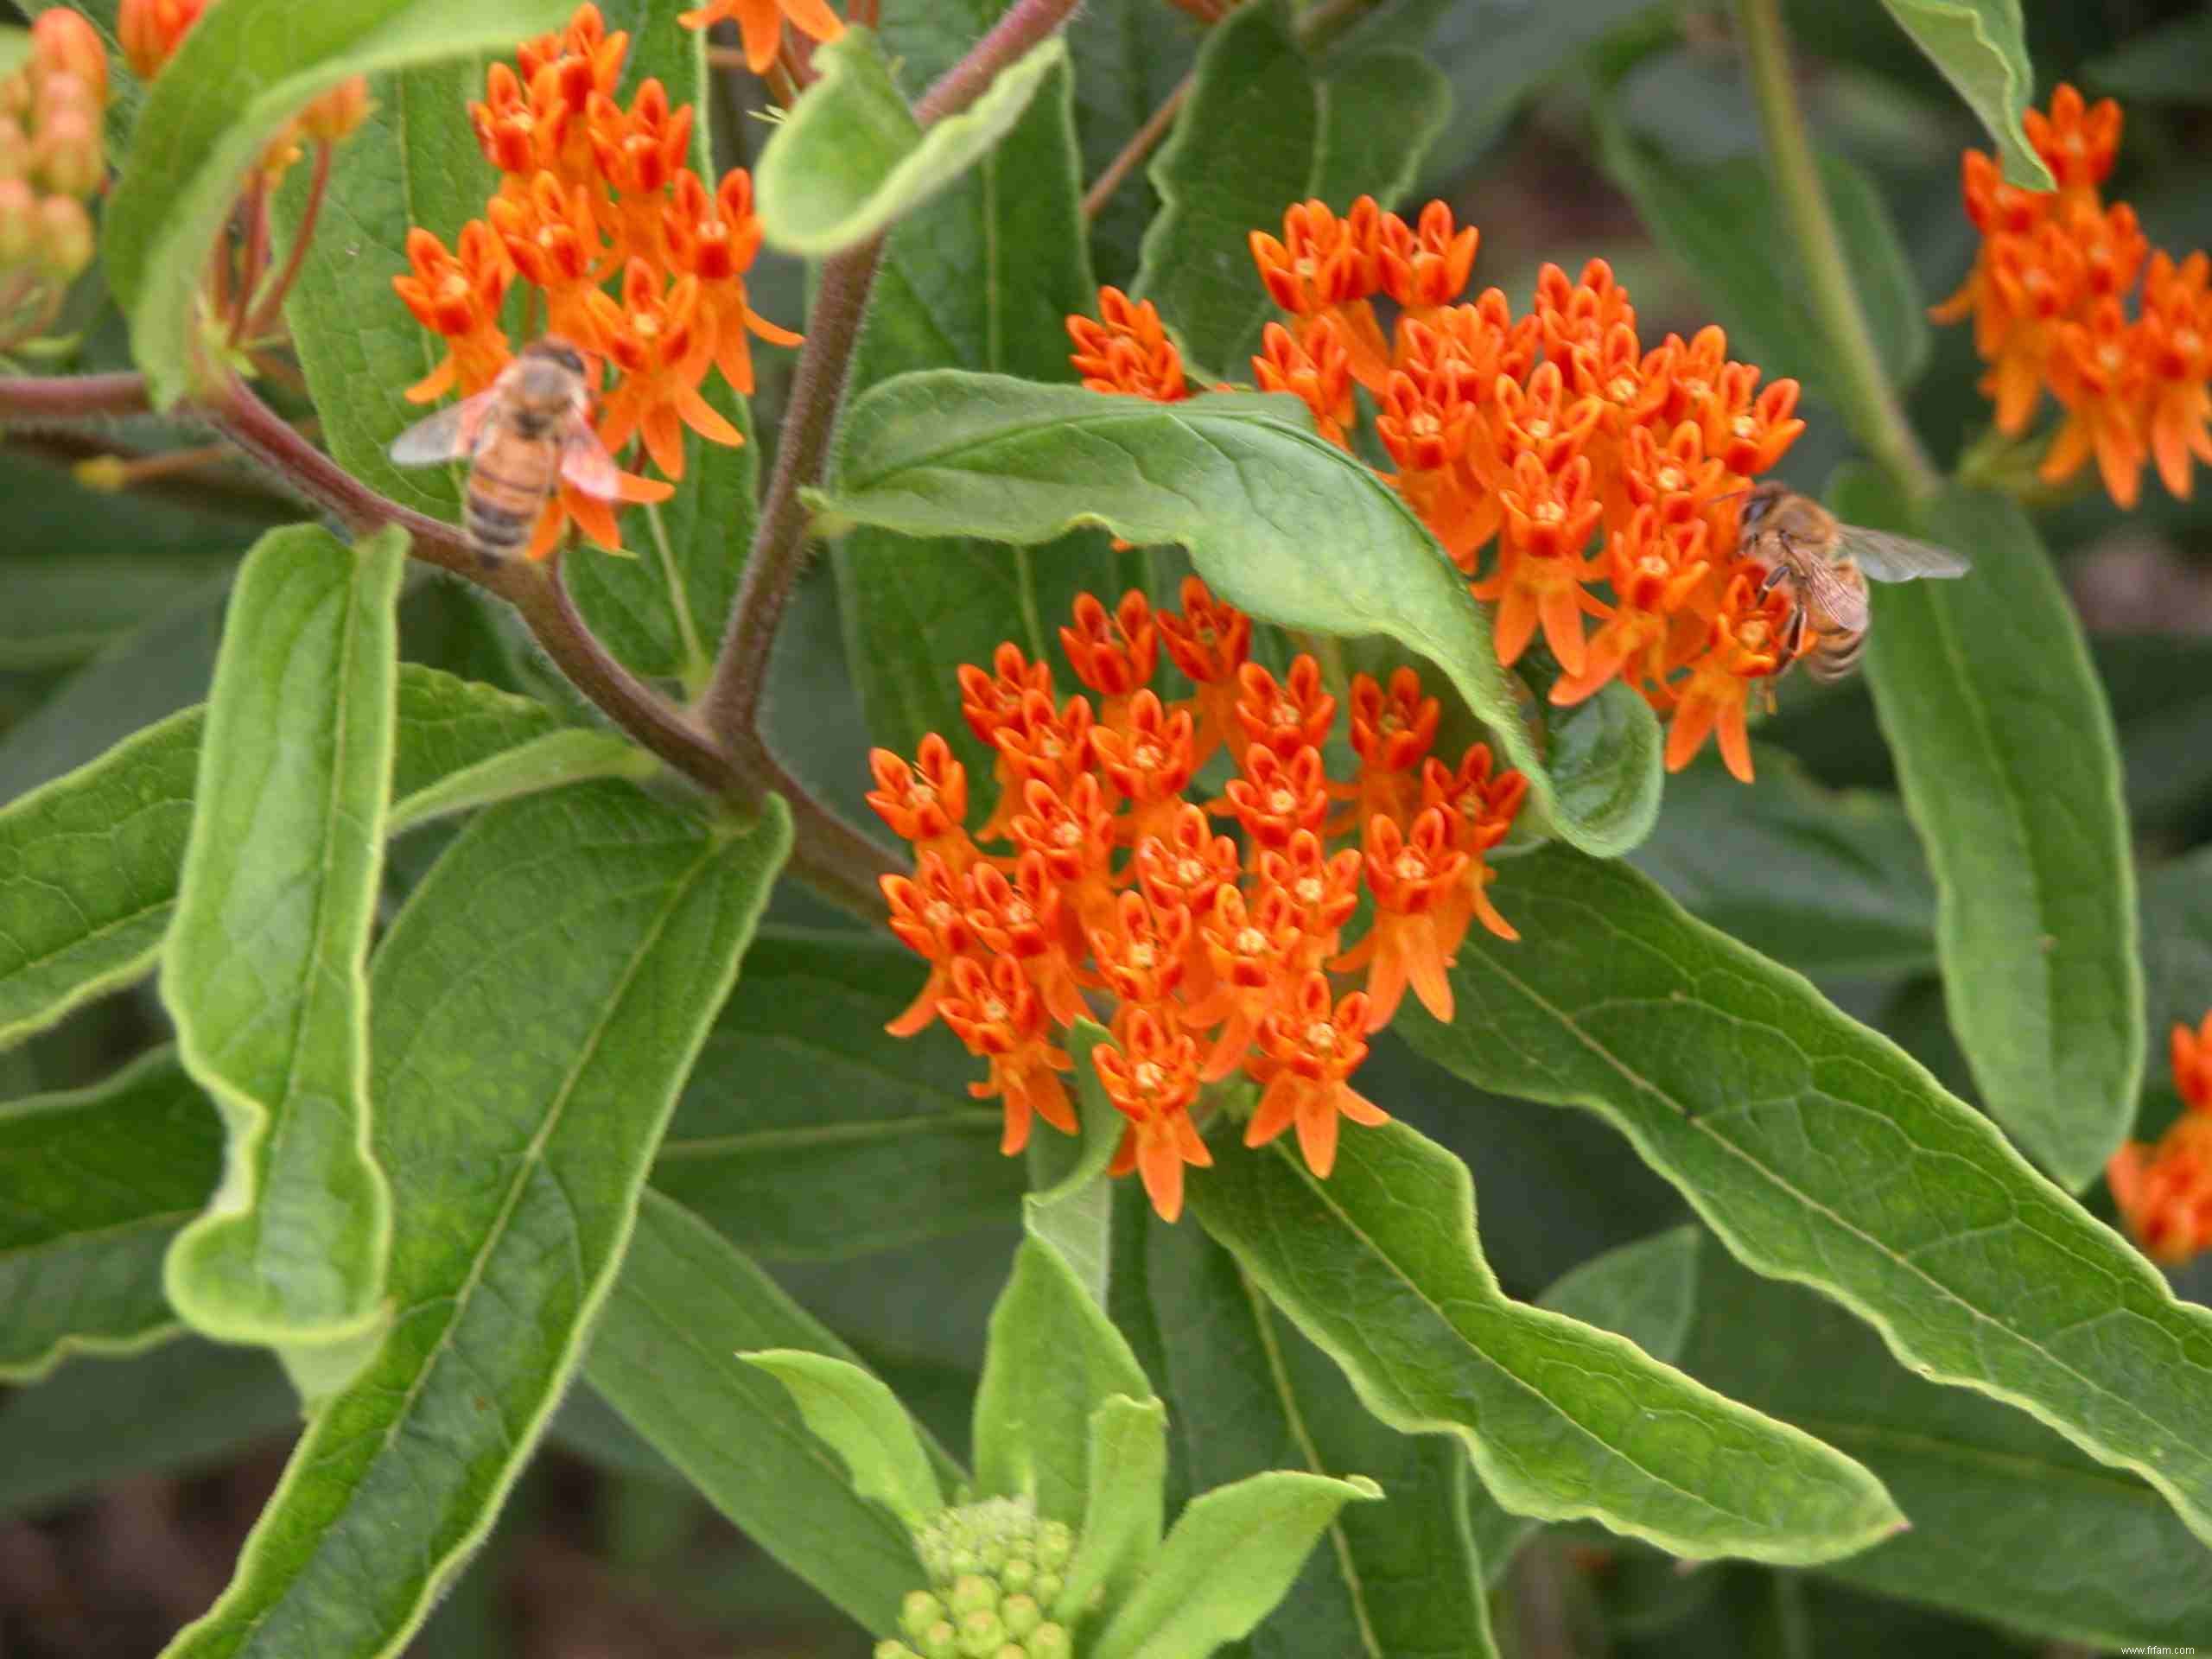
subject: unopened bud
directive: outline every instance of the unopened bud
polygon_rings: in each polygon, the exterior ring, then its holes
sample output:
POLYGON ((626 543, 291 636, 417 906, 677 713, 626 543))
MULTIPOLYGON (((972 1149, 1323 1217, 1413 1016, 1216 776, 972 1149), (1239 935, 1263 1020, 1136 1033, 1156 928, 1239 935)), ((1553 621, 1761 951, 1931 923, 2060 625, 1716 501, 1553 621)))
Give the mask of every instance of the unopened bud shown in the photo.
POLYGON ((899 1622, 901 1630, 907 1635, 917 1637, 945 1617, 945 1608, 938 1598, 926 1591, 916 1590, 907 1593, 902 1602, 899 1622))
POLYGON ((22 123, 12 116, 0 114, 0 179, 19 179, 27 176, 32 163, 32 144, 22 123))
POLYGON ((992 1659, 1028 1659, 1028 1656, 1018 1643, 1009 1641, 1000 1648, 992 1659))
POLYGON ((374 106, 369 97, 366 78, 355 75, 308 104, 296 119, 300 130, 309 138, 333 143, 340 142, 365 124, 374 106))
POLYGON ((1008 1596, 1001 1605, 999 1614, 1009 1634, 1017 1640, 1025 1637, 1043 1622, 1042 1611, 1035 1599, 1025 1593, 1008 1596))
POLYGON ((38 245, 39 237, 37 198, 28 181, 20 177, 0 178, 0 270, 5 270, 28 264, 38 245))
POLYGON ((105 180, 105 169, 101 133, 97 119, 86 106, 79 104, 51 112, 41 124, 34 148, 34 170, 49 188, 67 196, 82 198, 94 194, 105 180))
POLYGON ((950 1621, 943 1620, 915 1636, 915 1645, 925 1659, 959 1659, 958 1635, 950 1621))
POLYGON ((899 1640, 887 1638, 878 1643, 873 1650, 872 1659, 919 1659, 915 1651, 899 1640))
POLYGON ((28 122, 33 99, 28 73, 19 72, 14 74, 0 76, 0 115, 10 116, 28 122))
POLYGON ((1005 1627, 995 1611, 979 1609, 963 1615, 957 1624, 959 1651, 964 1659, 990 1659, 1007 1639, 1005 1627))
POLYGON ((998 1570, 996 1576, 1002 1588, 1009 1592, 1029 1589, 1035 1577, 1036 1568, 1027 1558, 1017 1556, 1007 1560, 998 1570))
POLYGON ((123 0, 118 14, 117 34, 127 61, 138 78, 151 81, 159 73, 204 9, 205 0, 123 0))
POLYGON ((1042 1605, 1049 1607, 1058 1601, 1065 1586, 1062 1574, 1049 1572, 1038 1573, 1031 1583, 1030 1592, 1042 1605))
POLYGON ((41 122, 57 111, 97 107, 92 91, 83 79, 70 71, 59 70, 46 75, 36 83, 32 103, 41 122))
POLYGON ((1026 1637, 1024 1644, 1030 1659, 1071 1659, 1073 1651, 1071 1641, 1065 1627, 1056 1623, 1046 1623, 1039 1625, 1026 1637))
POLYGON ((955 1618, 979 1610, 988 1611, 996 1607, 999 1598, 998 1587, 992 1580, 981 1575, 967 1574, 957 1579, 951 1586, 945 1599, 955 1618))
POLYGON ((1038 1529, 1035 1554, 1039 1567, 1056 1568, 1065 1565, 1073 1552, 1074 1535, 1065 1523, 1055 1521, 1046 1521, 1038 1529))
POLYGON ((95 233, 92 219, 80 202, 69 196, 54 195, 38 204, 37 216, 40 261, 50 275, 60 281, 72 280, 92 263, 95 249, 95 233))
POLYGON ((107 54, 97 31, 81 16, 62 6, 50 7, 38 16, 31 29, 33 60, 42 67, 49 81, 56 75, 66 73, 76 79, 96 106, 104 106, 108 98, 107 54))

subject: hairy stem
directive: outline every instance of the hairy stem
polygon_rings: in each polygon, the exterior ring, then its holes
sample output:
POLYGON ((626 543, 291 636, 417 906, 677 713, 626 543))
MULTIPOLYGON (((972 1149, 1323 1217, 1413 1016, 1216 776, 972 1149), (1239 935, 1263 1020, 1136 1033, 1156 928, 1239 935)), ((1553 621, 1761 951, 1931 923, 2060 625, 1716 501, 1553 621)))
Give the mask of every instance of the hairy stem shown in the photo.
POLYGON ((1851 275, 1851 264, 1817 168, 1800 103, 1791 85, 1788 47, 1778 0, 1738 0, 1741 35, 1774 181, 1799 257, 1796 260, 1813 314, 1839 357, 1844 383, 1827 389, 1858 438, 1913 499, 1925 497, 1940 486, 1941 478, 1914 430, 1884 371, 1866 315, 1851 275))

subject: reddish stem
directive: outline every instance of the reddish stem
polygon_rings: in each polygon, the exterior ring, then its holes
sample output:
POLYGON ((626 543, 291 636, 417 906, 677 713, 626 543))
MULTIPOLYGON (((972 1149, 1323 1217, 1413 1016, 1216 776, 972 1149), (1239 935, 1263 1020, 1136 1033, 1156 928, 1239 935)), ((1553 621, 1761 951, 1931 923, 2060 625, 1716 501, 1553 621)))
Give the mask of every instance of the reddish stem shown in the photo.
POLYGON ((318 141, 308 196, 285 265, 255 310, 246 327, 246 339, 257 340, 273 326, 304 262, 317 221, 328 181, 334 149, 329 140, 318 141))

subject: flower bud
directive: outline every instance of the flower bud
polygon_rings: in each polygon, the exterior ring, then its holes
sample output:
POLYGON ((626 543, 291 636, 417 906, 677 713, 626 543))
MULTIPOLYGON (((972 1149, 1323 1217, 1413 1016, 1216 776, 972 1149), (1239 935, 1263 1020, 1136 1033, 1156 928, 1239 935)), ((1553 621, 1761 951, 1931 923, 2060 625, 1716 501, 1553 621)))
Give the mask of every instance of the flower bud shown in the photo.
POLYGON ((1066 1628, 1056 1623, 1046 1623, 1038 1626, 1024 1641, 1029 1659, 1071 1659, 1073 1650, 1071 1641, 1066 1628))
POLYGON ((105 180, 105 169, 101 134, 97 118, 82 105, 66 107, 49 113, 41 126, 34 148, 34 170, 49 188, 67 196, 84 198, 95 193, 105 180))
POLYGON ((872 1653, 872 1659, 918 1659, 913 1649, 896 1639, 887 1638, 877 1643, 872 1653))
POLYGON ((996 1607, 999 1598, 998 1586, 988 1578, 969 1573, 956 1580, 950 1588, 946 1599, 950 1610, 956 1618, 976 1611, 989 1611, 996 1607))
POLYGON ((991 1659, 1006 1641, 1006 1628, 995 1611, 979 1608, 963 1616, 957 1624, 959 1652, 966 1659, 991 1659))
POLYGON ((19 177, 0 178, 0 272, 28 263, 39 241, 37 199, 28 181, 19 177))
POLYGON ((909 1636, 918 1637, 930 1627, 944 1619, 946 1609, 938 1597, 923 1589, 908 1592, 902 1602, 899 1622, 901 1630, 909 1636))
POLYGON ((52 114, 63 110, 92 108, 96 111, 96 103, 91 89, 82 78, 69 70, 57 70, 37 80, 32 102, 41 121, 49 118, 52 114))
POLYGON ((1030 1592, 1041 1605, 1050 1606, 1057 1602, 1064 1588, 1064 1580, 1061 1573, 1046 1572, 1037 1573, 1030 1586, 1030 1592))
POLYGON ((309 138, 334 144, 342 141, 365 124, 373 108, 365 76, 353 76, 318 97, 303 109, 297 118, 298 130, 309 138))
POLYGON ((109 94, 106 52, 97 31, 81 16, 57 4, 39 15, 31 29, 33 61, 42 67, 50 80, 54 75, 65 73, 76 78, 96 106, 105 106, 109 94))
POLYGON ((1009 1634, 1018 1640, 1026 1637, 1043 1622, 1042 1611, 1033 1598, 1025 1594, 1015 1594, 1007 1598, 999 1609, 1000 1616, 1009 1634))
POLYGON ((67 281, 73 278, 92 262, 95 246, 94 225, 81 203, 68 195, 50 196, 38 205, 37 219, 40 262, 56 280, 67 281))
POLYGON ((1073 1534, 1065 1523, 1055 1521, 1046 1521, 1039 1527, 1036 1536, 1035 1558, 1040 1567, 1054 1568, 1065 1566, 1072 1553, 1074 1541, 1073 1534))
POLYGON ((924 1659, 959 1659, 958 1636, 954 1625, 948 1620, 941 1620, 914 1637, 915 1644, 924 1659))
POLYGON ((27 73, 19 72, 14 74, 0 76, 0 115, 10 116, 28 122, 33 100, 30 81, 27 73))
POLYGON ((1034 1565, 1027 1557, 1016 1556, 1007 1560, 995 1574, 1002 1589, 1008 1592, 1024 1591, 1031 1587, 1036 1574, 1034 1565))
POLYGON ((1000 1648, 992 1659, 1028 1659, 1028 1656, 1019 1643, 1014 1642, 1008 1642, 1000 1648))
POLYGON ((142 79, 153 80, 174 53, 184 35, 197 21, 207 0, 122 0, 117 20, 117 33, 126 59, 135 73, 142 79))
POLYGON ((0 179, 19 179, 27 176, 32 164, 32 145, 22 123, 13 116, 0 114, 0 179))

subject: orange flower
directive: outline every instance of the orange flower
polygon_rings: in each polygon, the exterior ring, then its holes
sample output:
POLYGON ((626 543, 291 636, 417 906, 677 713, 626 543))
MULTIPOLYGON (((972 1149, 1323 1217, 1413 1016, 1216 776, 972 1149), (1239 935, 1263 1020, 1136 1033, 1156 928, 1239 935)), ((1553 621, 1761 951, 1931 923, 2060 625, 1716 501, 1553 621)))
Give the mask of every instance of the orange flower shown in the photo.
POLYGON ((1263 285, 1279 307, 1304 321, 1326 317, 1335 323, 1353 375, 1371 390, 1379 390, 1389 367, 1389 352, 1370 302, 1380 285, 1377 242, 1382 216, 1373 198, 1362 196, 1341 220, 1319 200, 1294 204, 1285 211, 1282 239, 1255 229, 1248 240, 1263 285))
POLYGON ((1458 300, 1468 283, 1479 245, 1479 232, 1471 226, 1457 229, 1448 204, 1433 200, 1421 210, 1417 227, 1409 227, 1394 213, 1382 215, 1376 237, 1376 255, 1380 287, 1409 315, 1424 322, 1431 313, 1458 300))
POLYGON ((1781 644, 1791 601, 1779 587, 1763 599, 1754 596, 1751 575, 1739 573, 1729 582, 1719 612, 1713 616, 1705 650, 1689 664, 1689 679, 1678 693, 1665 751, 1666 769, 1679 772, 1693 759, 1709 734, 1718 729, 1720 752, 1732 775, 1748 784, 1753 777, 1746 725, 1746 707, 1753 681, 1770 677, 1785 666, 1781 644))
POLYGON ((1576 347, 1599 347, 1617 330, 1625 328, 1633 337, 1635 315, 1627 290, 1617 283, 1607 261, 1594 257, 1586 263, 1579 280, 1571 283, 1561 267, 1548 263, 1541 267, 1532 306, 1548 354, 1567 354, 1576 347))
POLYGON ((1374 925, 1361 943, 1330 965, 1339 972, 1367 968, 1370 1031, 1389 1023, 1409 983, 1428 1013, 1442 1022, 1452 1020, 1454 999, 1446 973, 1466 928, 1453 898, 1469 868, 1470 855, 1452 847, 1452 831, 1443 810, 1432 806, 1418 815, 1408 836, 1391 819, 1378 815, 1367 824, 1363 868, 1376 906, 1374 925))
POLYGON ((969 925, 985 950, 1021 962, 1052 1018, 1065 1027, 1085 1014, 1075 963, 1082 953, 1084 940, 1040 855, 1030 851, 1017 860, 1014 878, 1010 883, 1002 871, 988 863, 976 866, 971 874, 976 904, 966 912, 969 925))
POLYGON ((1172 1017, 1149 1007, 1125 1007, 1115 1020, 1113 1046, 1100 1044, 1090 1056, 1104 1091, 1128 1122, 1109 1172, 1118 1176, 1137 1170, 1156 1211, 1171 1224, 1179 1218, 1183 1201, 1185 1166, 1211 1167, 1212 1159, 1187 1114, 1198 1090, 1194 1039, 1176 1029, 1172 1017))
POLYGON ((1021 1150, 1029 1137, 1033 1113, 1064 1133, 1076 1134, 1078 1123, 1058 1073, 1072 1070, 1072 1058, 1052 1044, 1043 1006, 1016 960, 1001 956, 987 967, 970 957, 952 962, 950 989, 938 1007, 944 1021, 974 1055, 988 1059, 988 1079, 969 1084, 971 1096, 980 1099, 1001 1097, 1005 1115, 1001 1152, 1010 1155, 1021 1150))
POLYGON ((2145 280, 2136 344, 2147 384, 2149 445, 2163 482, 2173 496, 2186 499, 2191 493, 2191 456, 2212 463, 2212 293, 2208 293, 2208 257, 2200 251, 2177 264, 2162 251, 2152 257, 2145 280))
POLYGON ((1180 587, 1183 613, 1160 612, 1155 618, 1162 643, 1174 665, 1195 683, 1193 766, 1203 766, 1222 743, 1235 741, 1234 712, 1242 690, 1238 674, 1249 657, 1251 629, 1250 619, 1234 608, 1215 601, 1201 580, 1186 575, 1180 587))
POLYGON ((2107 98, 2090 108, 2075 88, 2063 82, 2055 91, 2049 116, 2031 108, 2022 117, 2024 134, 2050 168, 2062 192, 2093 191, 2107 177, 2115 161, 2122 125, 2122 112, 2115 101, 2107 98))
MULTIPOLYGON (((622 552, 619 527, 611 504, 564 482, 543 509, 524 555, 529 560, 543 561, 560 545, 571 522, 593 543, 611 552, 622 552)), ((673 495, 673 487, 663 480, 649 480, 624 471, 615 474, 618 502, 634 505, 658 504, 673 495)))
POLYGON ((1478 550, 1497 532, 1500 508, 1471 463, 1477 454, 1489 465, 1488 433, 1482 422, 1481 399, 1488 395, 1479 368, 1465 356, 1453 335, 1410 321, 1400 329, 1400 365, 1391 370, 1381 391, 1376 434, 1401 471, 1390 481, 1463 571, 1471 573, 1478 550))
POLYGON ((1363 765, 1352 814, 1338 828, 1355 829, 1377 814, 1405 821, 1418 794, 1418 767, 1432 745, 1442 715, 1439 699, 1422 696, 1419 677, 1410 667, 1401 667, 1393 672, 1387 697, 1378 681, 1363 672, 1353 677, 1351 702, 1351 743, 1363 765))
POLYGON ((1181 905, 1200 918, 1211 913, 1217 892, 1236 883, 1243 864, 1236 842, 1230 836, 1213 835, 1204 810, 1186 802, 1178 808, 1165 832, 1145 836, 1136 843, 1131 868, 1142 891, 1156 906, 1181 905))
POLYGON ((743 444, 743 435, 701 397, 696 388, 708 365, 711 341, 697 324, 698 285, 696 277, 679 278, 664 296, 650 265, 634 257, 626 270, 621 305, 597 290, 586 296, 596 340, 607 356, 623 372, 621 381, 607 397, 600 436, 610 449, 618 450, 639 431, 656 465, 669 480, 681 479, 685 467, 682 429, 686 425, 709 441, 733 447, 743 444))
POLYGON ((723 20, 734 19, 739 28, 748 67, 755 75, 764 73, 774 60, 786 21, 804 35, 823 43, 841 37, 844 25, 824 0, 709 0, 702 7, 678 14, 678 22, 686 28, 703 30, 723 20))
POLYGON ((2068 413, 2037 472, 2044 480, 2056 483, 2071 477, 2094 454, 2107 493, 2122 509, 2134 505, 2148 449, 2138 422, 2147 378, 2131 328, 2117 301, 2108 298, 2097 302, 2087 323, 2068 321, 2058 326, 2058 346, 2047 367, 2050 388, 2068 413))
POLYGON ((593 157, 588 137, 580 119, 583 109, 566 97, 559 73, 549 63, 527 85, 508 64, 494 63, 486 73, 486 99, 468 105, 473 128, 485 157, 511 181, 529 179, 540 171, 550 171, 564 186, 590 181, 593 157))
POLYGON ((1070 360, 1087 388, 1095 391, 1131 395, 1158 402, 1180 401, 1189 395, 1179 349, 1166 336, 1154 306, 1148 301, 1133 304, 1120 289, 1109 286, 1099 289, 1100 320, 1071 315, 1065 323, 1076 348, 1070 360))
POLYGON ((972 887, 957 877, 940 856, 931 852, 921 857, 915 879, 895 874, 880 877, 880 886, 891 912, 887 924, 893 934, 931 963, 930 977, 912 1004, 884 1028, 893 1035, 906 1037, 925 1027, 937 1015, 941 1001, 950 988, 953 965, 973 950, 976 939, 967 915, 976 897, 972 887))
POLYGON ((405 245, 412 274, 392 278, 392 286, 421 324, 449 341, 448 355, 432 373, 404 392, 409 402, 431 403, 457 385, 464 397, 486 389, 512 356, 499 315, 512 270, 495 236, 483 221, 471 220, 457 238, 457 257, 433 234, 418 227, 409 232, 405 245))
POLYGON ((1103 726, 1094 727, 1090 733, 1090 744, 1101 772, 1120 798, 1132 809, 1117 822, 1117 840, 1130 847, 1172 825, 1183 803, 1182 793, 1195 772, 1192 720, 1187 709, 1167 712, 1155 693, 1147 689, 1135 694, 1126 730, 1118 732, 1103 726))
POLYGON ((750 309, 744 277, 757 256, 763 233, 753 210, 752 179, 744 168, 731 169, 711 198, 699 176, 686 168, 677 174, 671 204, 663 209, 664 234, 673 269, 696 278, 700 284, 701 312, 712 328, 717 367, 733 391, 749 397, 755 388, 747 334, 779 346, 799 346, 804 337, 776 326, 750 309))
POLYGON ((1291 951, 1294 964, 1302 973, 1315 970, 1338 953, 1340 931, 1357 908, 1361 855, 1349 847, 1332 855, 1326 855, 1322 839, 1309 830, 1295 831, 1283 849, 1260 849, 1253 863, 1262 895, 1278 890, 1284 898, 1283 913, 1290 918, 1300 938, 1291 951))
POLYGON ((1179 984, 1187 963, 1192 939, 1192 913, 1181 904, 1156 905, 1139 891, 1122 892, 1113 911, 1113 925, 1093 935, 1091 942, 1102 979, 1124 1005, 1165 1006, 1179 984))
POLYGON ((888 749, 871 749, 870 765, 878 788, 864 798, 896 835, 913 844, 917 856, 935 852, 956 875, 963 873, 981 859, 964 827, 969 797, 965 770, 942 736, 932 732, 923 738, 914 768, 888 749))
POLYGON ((1359 991, 1348 995, 1332 1009, 1327 976, 1316 971, 1301 980, 1294 1007, 1265 1018, 1258 1032, 1259 1055, 1249 1067, 1267 1085, 1243 1139, 1248 1147, 1265 1145, 1295 1123, 1301 1153, 1313 1174, 1325 1179, 1332 1173, 1338 1143, 1339 1116, 1370 1128, 1389 1122, 1389 1115, 1350 1086, 1346 1079, 1369 1053, 1364 1034, 1370 1027, 1368 998, 1359 991))
POLYGON ((1319 831, 1328 809, 1329 791, 1319 750, 1310 744, 1298 750, 1287 763, 1268 747, 1256 743, 1247 749, 1243 776, 1227 784, 1226 801, 1248 835, 1258 846, 1279 849, 1287 845, 1296 830, 1319 831))
POLYGON ((640 84, 626 113, 610 97, 594 92, 585 108, 585 129, 602 181, 613 193, 611 231, 618 245, 627 257, 645 259, 658 268, 670 265, 664 244, 664 205, 667 191, 681 172, 690 145, 695 108, 689 103, 671 108, 664 86, 657 78, 649 78, 640 84))
POLYGON ((630 36, 625 30, 608 34, 598 7, 588 0, 579 6, 562 30, 524 41, 517 47, 516 56, 523 83, 536 86, 541 69, 551 68, 553 87, 570 111, 582 112, 594 93, 611 98, 619 84, 630 36))
POLYGON ((1573 675, 1585 669, 1585 646, 1580 616, 1592 604, 1581 589, 1600 569, 1580 552, 1602 517, 1602 505, 1592 496, 1590 461, 1578 456, 1557 476, 1548 474, 1535 455, 1523 453, 1516 465, 1514 486, 1499 492, 1507 516, 1509 545, 1495 575, 1472 586, 1476 597, 1498 602, 1494 640, 1500 662, 1509 666, 1520 658, 1541 622, 1547 643, 1561 666, 1573 675))
POLYGON ((1116 902, 1109 864, 1116 841, 1113 815, 1096 775, 1085 772, 1063 791, 1033 777, 1024 786, 1020 797, 1025 810, 1013 817, 1007 833, 1021 851, 1037 853, 1071 903, 1075 915, 1088 931, 1110 924, 1116 902))
POLYGON ((1062 649, 1078 680, 1102 697, 1101 721, 1104 725, 1118 725, 1134 693, 1151 681, 1157 662, 1157 638, 1148 601, 1141 588, 1128 588, 1110 616, 1099 599, 1087 593, 1077 595, 1072 607, 1072 626, 1062 626, 1058 632, 1062 649))
POLYGON ((1265 888, 1249 909, 1243 891, 1225 883, 1216 891, 1211 912, 1199 918, 1198 929, 1211 973, 1211 994, 1188 1007, 1191 1025, 1201 1029, 1220 1027, 1199 1073, 1207 1081, 1215 1081, 1236 1071, 1261 1021, 1277 1002, 1286 967, 1300 943, 1300 931, 1287 893, 1278 886, 1265 888))
POLYGON ((2180 1263, 2212 1244, 2212 1014, 2208 1014, 2196 1032, 2177 1023, 2170 1033, 2173 1074, 2185 1109, 2155 1146, 2132 1141, 2122 1146, 2107 1164, 2107 1179, 2121 1215, 2148 1255, 2164 1262, 2180 1263))
POLYGON ((1238 697, 1231 710, 1246 744, 1260 744, 1287 759, 1303 748, 1325 743, 1334 721, 1338 701, 1323 689, 1318 660, 1304 652, 1291 661, 1286 681, 1281 683, 1262 665, 1247 661, 1237 671, 1238 697))
POLYGON ((1300 398, 1312 412, 1319 434, 1339 448, 1349 448, 1344 428, 1355 418, 1348 354, 1333 320, 1325 316, 1313 319, 1302 342, 1277 323, 1268 323, 1262 335, 1263 353, 1251 359, 1257 384, 1262 391, 1287 392, 1300 398))
POLYGON ((591 204, 591 191, 580 184, 564 188, 553 172, 538 171, 519 197, 495 196, 487 206, 487 215, 518 274, 545 291, 550 331, 587 344, 594 340, 594 326, 587 296, 596 291, 608 270, 608 256, 591 204))
POLYGON ((1518 771, 1507 769, 1492 775, 1493 755, 1485 743, 1470 745, 1455 772, 1432 757, 1423 764, 1422 810, 1441 810, 1449 826, 1451 845, 1468 860, 1460 885, 1449 897, 1443 931, 1446 937, 1463 938, 1470 919, 1479 919, 1489 932, 1509 942, 1519 939, 1517 930, 1492 906, 1485 890, 1497 875, 1486 864, 1486 853, 1504 840, 1527 795, 1528 779, 1518 771))
POLYGON ((1618 675, 1631 683, 1662 683, 1668 671, 1667 649, 1678 619, 1706 588, 1713 567, 1706 555, 1709 527, 1703 518, 1689 518, 1662 525, 1655 505, 1639 507, 1624 529, 1608 538, 1609 577, 1617 601, 1594 635, 1586 641, 1584 671, 1556 680, 1548 693, 1553 704, 1564 707, 1586 700, 1618 675))
POLYGON ((144 81, 156 78, 205 9, 208 0, 123 0, 117 14, 117 35, 124 54, 134 73, 144 81))

